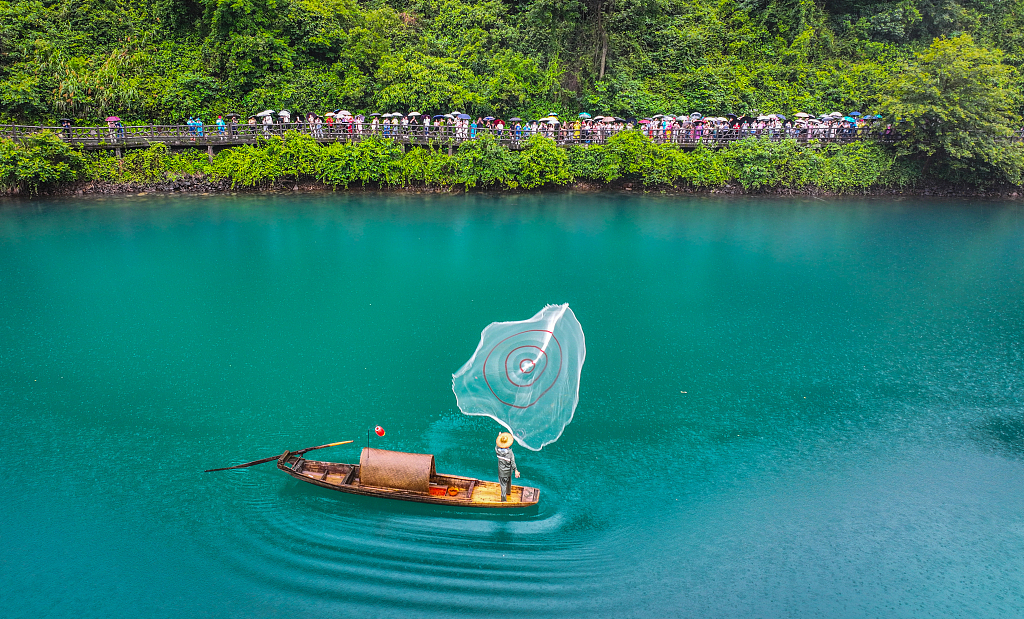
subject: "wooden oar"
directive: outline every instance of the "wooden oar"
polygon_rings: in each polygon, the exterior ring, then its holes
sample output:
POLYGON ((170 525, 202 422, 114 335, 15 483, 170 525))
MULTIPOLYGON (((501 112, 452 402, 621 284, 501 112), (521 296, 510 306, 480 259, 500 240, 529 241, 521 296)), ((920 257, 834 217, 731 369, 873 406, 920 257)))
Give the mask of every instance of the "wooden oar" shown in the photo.
MULTIPOLYGON (((271 457, 266 458, 246 463, 229 467, 218 468, 206 470, 203 472, 211 472, 235 469, 248 467, 276 460, 281 456, 279 454, 271 457)), ((351 440, 347 441, 339 442, 311 447, 296 451, 290 452, 294 454, 303 454, 309 451, 335 446, 351 443, 354 441, 351 440)))

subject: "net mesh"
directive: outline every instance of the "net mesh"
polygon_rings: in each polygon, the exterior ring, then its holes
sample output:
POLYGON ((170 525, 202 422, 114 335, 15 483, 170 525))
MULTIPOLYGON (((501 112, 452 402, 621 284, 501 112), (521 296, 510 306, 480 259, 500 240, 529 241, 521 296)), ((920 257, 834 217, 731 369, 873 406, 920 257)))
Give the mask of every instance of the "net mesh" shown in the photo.
POLYGON ((579 380, 586 353, 585 340, 582 328, 568 304, 547 306, 529 320, 491 323, 482 331, 480 343, 470 360, 453 375, 453 388, 460 410, 465 414, 491 417, 511 432, 520 445, 535 451, 557 440, 572 419, 578 402, 579 380))

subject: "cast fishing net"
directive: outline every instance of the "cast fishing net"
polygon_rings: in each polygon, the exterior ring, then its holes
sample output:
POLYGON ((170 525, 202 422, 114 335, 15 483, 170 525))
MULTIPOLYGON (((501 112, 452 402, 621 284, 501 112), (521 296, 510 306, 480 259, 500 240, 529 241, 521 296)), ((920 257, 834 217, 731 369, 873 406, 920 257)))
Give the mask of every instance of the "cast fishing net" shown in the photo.
POLYGON ((535 452, 558 439, 573 417, 578 401, 579 380, 586 353, 584 333, 580 324, 567 304, 547 306, 529 320, 491 323, 482 332, 480 342, 472 357, 453 376, 453 388, 460 410, 465 414, 491 417, 511 432, 519 444, 535 452))

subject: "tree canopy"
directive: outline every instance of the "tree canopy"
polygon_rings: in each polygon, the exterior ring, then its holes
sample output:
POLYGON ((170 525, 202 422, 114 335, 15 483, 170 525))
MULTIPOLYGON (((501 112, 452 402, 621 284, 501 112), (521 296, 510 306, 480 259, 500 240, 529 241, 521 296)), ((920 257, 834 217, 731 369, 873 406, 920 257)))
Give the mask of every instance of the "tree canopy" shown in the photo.
MULTIPOLYGON (((359 111, 448 111, 455 109, 477 114, 536 116, 550 111, 587 111, 627 116, 672 113, 782 112, 878 109, 894 76, 936 37, 972 36, 976 45, 999 51, 998 64, 1014 68, 1024 60, 1024 0, 903 0, 899 2, 779 0, 396 0, 0 0, 0 121, 50 122, 64 115, 86 123, 114 113, 130 121, 179 122, 192 115, 207 117, 228 111, 250 113, 266 107, 321 112, 336 105, 359 111)), ((1016 88, 1020 78, 1016 71, 1007 76, 1008 88, 1016 88)))
POLYGON ((897 120, 904 153, 923 157, 928 164, 935 163, 954 176, 967 174, 974 178, 981 172, 995 172, 1006 180, 1019 185, 1024 164, 1024 152, 1020 144, 1005 139, 1020 131, 1020 117, 1016 112, 1020 93, 1012 86, 1015 70, 1002 62, 1002 53, 977 46, 970 35, 965 34, 958 37, 937 39, 924 51, 916 55, 915 62, 893 79, 881 105, 888 115, 897 120))

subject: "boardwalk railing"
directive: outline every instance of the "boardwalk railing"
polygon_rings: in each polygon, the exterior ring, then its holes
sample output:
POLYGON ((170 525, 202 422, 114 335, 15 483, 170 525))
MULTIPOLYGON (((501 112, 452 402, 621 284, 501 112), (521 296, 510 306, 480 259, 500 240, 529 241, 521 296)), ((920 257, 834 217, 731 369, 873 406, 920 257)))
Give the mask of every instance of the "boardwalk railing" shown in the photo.
MULTIPOLYGON (((534 133, 525 130, 480 128, 474 129, 456 126, 390 125, 373 125, 365 123, 311 125, 307 123, 279 123, 271 125, 158 125, 99 127, 63 127, 0 125, 0 137, 21 140, 33 133, 49 130, 67 142, 90 150, 101 149, 143 148, 155 143, 162 143, 172 147, 206 146, 211 148, 256 143, 263 139, 279 136, 290 130, 309 135, 321 143, 342 142, 357 142, 375 135, 411 145, 453 146, 489 133, 501 144, 516 150, 534 133)), ((820 143, 843 143, 861 140, 892 142, 896 137, 891 131, 869 128, 845 128, 841 127, 740 129, 707 127, 698 127, 661 130, 637 128, 657 143, 674 144, 684 148, 691 148, 701 145, 715 149, 750 136, 776 141, 791 139, 804 143, 815 139, 820 143)), ((549 125, 541 127, 538 133, 554 140, 561 146, 602 144, 619 130, 603 127, 577 130, 570 126, 562 126, 556 129, 549 125)))

